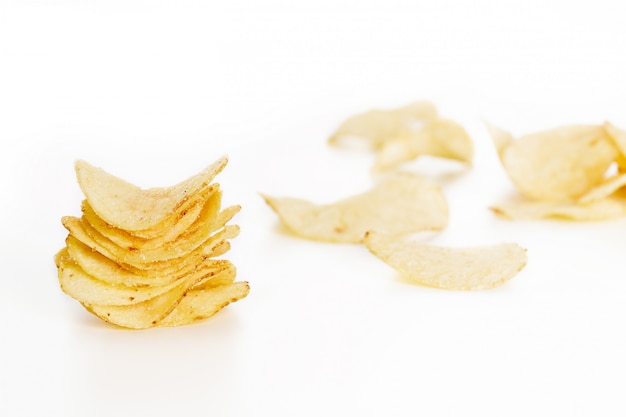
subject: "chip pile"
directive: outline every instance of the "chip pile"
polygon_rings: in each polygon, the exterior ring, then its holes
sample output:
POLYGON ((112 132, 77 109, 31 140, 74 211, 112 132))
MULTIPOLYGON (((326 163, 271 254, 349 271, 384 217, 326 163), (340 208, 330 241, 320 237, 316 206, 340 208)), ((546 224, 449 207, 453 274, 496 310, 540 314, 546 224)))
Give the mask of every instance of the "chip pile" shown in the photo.
POLYGON ((246 297, 249 291, 248 282, 235 282, 236 268, 229 260, 215 259, 230 250, 230 240, 239 234, 239 226, 227 224, 240 209, 240 205, 221 209, 222 194, 219 185, 212 180, 224 169, 228 161, 224 156, 200 173, 172 187, 141 189, 83 161, 77 161, 75 165, 78 183, 86 198, 82 204, 82 217, 64 217, 61 222, 69 232, 65 246, 55 257, 60 285, 63 291, 80 302, 88 311, 106 321, 122 327, 137 329, 184 325, 210 317, 230 303, 246 297))
MULTIPOLYGON (((299 237, 317 241, 364 244, 370 252, 395 269, 408 281, 422 285, 451 290, 481 290, 495 287, 507 281, 523 269, 527 261, 526 250, 513 243, 505 243, 486 247, 446 248, 406 241, 406 236, 417 232, 442 230, 448 225, 449 211, 445 196, 438 184, 426 178, 406 172, 393 171, 385 174, 382 180, 367 192, 350 196, 334 203, 320 205, 298 198, 263 196, 266 202, 276 213, 284 225, 299 237)), ((350 136, 360 138, 379 154, 374 170, 391 171, 402 163, 423 155, 454 159, 470 164, 473 156, 473 143, 461 126, 449 120, 441 119, 433 105, 427 102, 419 102, 394 110, 374 110, 348 118, 329 139, 330 144, 337 145, 350 136)))
POLYGON ((607 122, 603 125, 578 125, 561 127, 526 135, 515 140, 509 132, 493 127, 489 128, 501 162, 508 175, 524 198, 520 201, 508 202, 496 205, 491 208, 498 215, 512 219, 562 218, 582 221, 608 219, 626 215, 626 196, 622 188, 626 185, 626 133, 607 122))

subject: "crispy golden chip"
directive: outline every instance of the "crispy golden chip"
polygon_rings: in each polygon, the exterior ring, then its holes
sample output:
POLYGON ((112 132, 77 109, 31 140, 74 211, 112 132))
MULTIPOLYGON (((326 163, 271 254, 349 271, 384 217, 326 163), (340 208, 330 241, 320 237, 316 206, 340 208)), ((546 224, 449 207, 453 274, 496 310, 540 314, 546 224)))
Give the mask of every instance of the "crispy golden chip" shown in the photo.
POLYGON ((163 318, 173 311, 190 290, 194 286, 204 278, 201 278, 196 281, 186 280, 179 280, 173 288, 157 297, 136 304, 128 305, 99 305, 95 304, 81 303, 85 308, 105 321, 123 327, 135 329, 143 329, 156 326, 163 318))
POLYGON ((179 326, 192 323, 212 316, 232 302, 235 302, 247 296, 249 292, 249 284, 245 282, 235 282, 231 284, 205 288, 201 290, 191 290, 181 301, 171 313, 158 323, 158 326, 163 327, 179 326))
POLYGON ((187 238, 183 235, 174 241, 157 248, 146 250, 138 250, 134 247, 124 248, 117 245, 96 231, 88 222, 75 217, 67 216, 62 219, 62 223, 70 233, 83 243, 113 260, 140 268, 147 264, 181 258, 191 253, 197 248, 204 245, 208 241, 213 240, 220 235, 211 234, 222 227, 228 231, 227 236, 234 237, 238 234, 239 228, 235 225, 224 226, 239 210, 240 206, 233 206, 226 209, 213 219, 204 223, 201 232, 187 238))
POLYGON ((167 262, 150 264, 151 268, 143 269, 115 262, 85 245, 73 236, 69 235, 66 240, 66 247, 70 256, 86 273, 112 285, 137 287, 166 285, 184 276, 191 274, 201 274, 206 269, 212 267, 214 263, 225 262, 229 261, 212 259, 225 253, 223 248, 225 241, 214 243, 209 247, 202 247, 197 249, 191 254, 178 262, 167 262))
POLYGON ((608 197, 596 199, 587 203, 582 203, 574 201, 555 202, 549 201, 524 201, 499 204, 490 208, 493 212, 502 217, 514 220, 527 220, 552 218, 557 219, 584 221, 595 221, 612 219, 626 215, 626 200, 622 198, 608 197))
POLYGON ((437 119, 428 122, 423 128, 415 131, 407 130, 400 133, 382 144, 374 169, 379 170, 385 170, 394 168, 403 163, 414 159, 422 155, 426 155, 456 160, 466 163, 471 164, 473 156, 473 142, 463 127, 452 121, 444 119, 437 119))
POLYGON ((89 203, 98 216, 113 226, 128 231, 140 231, 152 228, 169 218, 178 218, 180 214, 177 209, 205 187, 209 187, 214 178, 227 165, 227 157, 222 157, 202 172, 178 184, 168 188, 159 188, 143 189, 107 173, 103 170, 92 166, 84 161, 77 161, 75 166, 78 182, 89 203))
POLYGON ((584 204, 603 199, 612 195, 617 191, 622 188, 626 186, 626 173, 615 175, 608 178, 602 183, 598 185, 582 196, 577 201, 584 204))
POLYGON ((523 269, 527 261, 526 251, 516 244, 508 243, 484 247, 454 248, 437 247, 413 242, 406 242, 400 239, 374 232, 368 232, 364 242, 370 252, 401 273, 404 278, 421 285, 454 290, 479 290, 492 288, 507 281, 523 269))
POLYGON ((213 194, 219 190, 219 185, 215 184, 207 188, 207 192, 201 192, 198 198, 189 201, 185 203, 188 207, 181 209, 179 219, 170 219, 158 225, 158 229, 149 229, 139 232, 131 232, 112 226, 98 216, 89 204, 87 200, 83 201, 81 207, 84 219, 88 222, 100 233, 120 246, 127 247, 156 247, 165 242, 169 242, 174 240, 191 227, 194 223, 198 223, 200 215, 204 213, 206 217, 207 200, 210 200, 213 194))
POLYGON ((446 200, 439 186, 431 181, 411 174, 396 174, 384 180, 370 191, 327 205, 317 205, 305 200, 293 198, 275 198, 263 195, 266 202, 278 215, 283 223, 298 236, 314 240, 332 242, 357 243, 361 242, 367 230, 374 230, 391 234, 406 234, 426 230, 436 230, 444 228, 448 222, 448 208, 446 200))
POLYGON ((69 256, 67 249, 63 249, 58 260, 58 274, 60 285, 64 292, 80 302, 88 304, 111 305, 129 305, 139 303, 161 295, 175 287, 182 280, 196 282, 200 279, 212 281, 219 278, 221 283, 225 277, 229 277, 232 281, 235 276, 235 269, 231 262, 225 261, 212 261, 207 266, 163 285, 137 286, 113 285, 104 280, 98 279, 88 274, 69 256))
POLYGON ((416 102, 403 107, 391 110, 373 110, 352 116, 342 123, 335 133, 329 139, 329 143, 335 145, 341 144, 345 139, 354 137, 362 139, 368 143, 371 148, 378 149, 385 141, 403 131, 412 128, 414 124, 430 121, 437 117, 437 111, 433 104, 428 102, 416 102))
POLYGON ((609 168, 619 155, 617 148, 601 126, 566 126, 528 135, 512 141, 510 134, 495 128, 490 129, 503 166, 511 179, 524 195, 534 200, 561 201, 576 199, 602 183, 609 168))
POLYGON ((193 222, 189 223, 191 219, 185 215, 173 226, 164 230, 164 233, 160 236, 149 239, 135 236, 122 229, 112 227, 97 215, 86 200, 82 203, 83 218, 91 227, 118 246, 125 248, 133 248, 132 251, 148 251, 177 244, 177 241, 185 240, 188 242, 198 239, 202 240, 202 235, 206 234, 220 209, 222 193, 214 186, 214 190, 200 206, 200 210, 193 222))

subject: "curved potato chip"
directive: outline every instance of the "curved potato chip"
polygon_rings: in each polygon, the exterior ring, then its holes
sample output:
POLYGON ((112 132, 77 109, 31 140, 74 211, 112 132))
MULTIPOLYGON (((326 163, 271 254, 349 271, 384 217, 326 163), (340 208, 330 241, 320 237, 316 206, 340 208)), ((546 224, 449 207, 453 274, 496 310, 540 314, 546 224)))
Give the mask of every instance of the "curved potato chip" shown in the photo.
POLYGON ((620 172, 626 172, 626 131, 618 128, 609 122, 606 121, 603 126, 607 134, 614 144, 619 151, 619 155, 616 161, 620 172))
POLYGON ((578 198, 602 182, 608 169, 618 156, 618 151, 609 137, 601 126, 566 126, 524 136, 513 141, 507 133, 494 127, 490 129, 503 166, 511 179, 520 191, 529 198, 538 200, 559 201, 578 198))
POLYGON ((134 287, 157 286, 166 285, 184 276, 191 274, 200 274, 208 268, 213 267, 215 263, 229 262, 225 260, 212 259, 226 252, 222 248, 224 241, 213 243, 208 247, 202 247, 197 249, 188 256, 179 262, 168 262, 151 264, 152 269, 141 269, 125 264, 119 264, 85 245, 70 234, 66 240, 66 246, 69 256, 88 274, 111 285, 117 285, 134 287))
POLYGON ((626 186, 626 174, 622 173, 608 178, 602 183, 598 185, 582 196, 577 201, 584 204, 603 199, 610 196, 620 189, 626 186))
POLYGON ((142 189, 89 164, 81 160, 76 161, 75 168, 79 185, 96 214, 111 225, 129 231, 139 231, 152 228, 171 216, 178 217, 176 209, 198 192, 204 188, 209 187, 214 178, 226 165, 228 161, 227 157, 223 157, 200 173, 178 184, 168 188, 160 188, 142 189))
POLYGON ((224 210, 215 218, 203 225, 200 233, 195 233, 192 239, 187 239, 182 236, 173 242, 169 242, 161 247, 148 250, 140 251, 135 248, 122 248, 98 232, 87 221, 75 217, 67 216, 62 219, 62 223, 70 233, 83 243, 113 260, 126 264, 139 267, 146 264, 180 258, 189 254, 212 238, 211 233, 223 227, 229 231, 229 235, 238 235, 238 226, 234 225, 224 226, 239 210, 240 206, 233 206, 224 210))
POLYGON ((426 155, 456 160, 466 163, 471 164, 473 157, 473 142, 463 127, 452 121, 444 119, 439 119, 428 122, 422 129, 415 131, 405 130, 383 144, 378 155, 374 168, 376 170, 385 170, 394 168, 403 163, 414 159, 421 155, 426 155))
POLYGON ((479 290, 492 288, 506 282, 524 268, 527 261, 526 250, 515 244, 507 243, 484 247, 452 248, 439 247, 413 242, 406 242, 393 237, 373 232, 368 232, 364 242, 370 252, 398 271, 407 279, 419 284, 443 289, 462 290, 479 290))
POLYGON ((493 212, 502 217, 517 220, 529 220, 547 218, 551 218, 584 221, 595 221, 612 219, 626 215, 626 200, 619 198, 608 197, 591 201, 587 203, 583 203, 571 201, 560 202, 542 201, 531 201, 507 203, 497 205, 490 208, 493 212))
POLYGON ((376 149, 380 147, 385 141, 394 136, 399 132, 411 128, 412 124, 431 120, 437 118, 437 111, 433 104, 428 102, 415 102, 404 107, 391 110, 372 110, 352 116, 343 122, 337 130, 327 141, 331 144, 340 144, 343 139, 350 137, 356 137, 368 142, 371 148, 376 149))
POLYGON ((328 205, 317 205, 305 200, 293 198, 275 198, 263 195, 266 202, 278 215, 283 223, 296 234, 301 237, 319 241, 353 243, 361 242, 367 230, 375 230, 391 234, 406 234, 426 230, 436 230, 444 228, 448 222, 448 208, 446 200, 439 186, 431 181, 414 175, 404 174, 397 174, 388 178, 369 191, 328 205))
POLYGON ((235 268, 229 261, 213 262, 211 266, 190 274, 164 285, 154 285, 141 287, 120 285, 113 285, 89 275, 67 254, 67 250, 63 249, 58 264, 58 276, 62 290, 73 298, 83 303, 89 304, 112 305, 133 305, 157 297, 170 290, 182 280, 197 282, 199 279, 211 281, 224 275, 234 280, 235 274, 235 268))
POLYGON ((191 290, 181 301, 172 312, 157 324, 160 327, 167 327, 178 326, 188 324, 205 319, 215 314, 232 302, 235 302, 247 296, 249 292, 249 286, 246 281, 232 283, 228 285, 224 285, 198 290, 191 290))
POLYGON ((187 240, 189 244, 193 239, 201 238, 202 234, 206 233, 205 229, 210 226, 220 209, 222 193, 216 187, 203 203, 195 206, 201 208, 194 220, 192 211, 191 216, 184 215, 173 227, 164 230, 161 236, 149 239, 135 236, 122 229, 116 228, 108 224, 95 213, 87 201, 88 200, 84 200, 82 205, 83 219, 98 232, 118 246, 125 248, 133 248, 132 251, 147 251, 172 245, 183 240, 187 240))

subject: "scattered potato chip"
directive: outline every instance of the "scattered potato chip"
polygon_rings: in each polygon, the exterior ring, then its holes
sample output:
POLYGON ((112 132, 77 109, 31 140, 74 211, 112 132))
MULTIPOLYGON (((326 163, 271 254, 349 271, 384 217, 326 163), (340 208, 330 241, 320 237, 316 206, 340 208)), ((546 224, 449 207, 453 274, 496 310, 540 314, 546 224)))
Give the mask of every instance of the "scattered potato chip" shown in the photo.
POLYGON ((215 176, 221 172, 228 162, 227 157, 222 157, 202 172, 174 186, 167 188, 160 188, 142 189, 112 175, 81 160, 76 162, 76 175, 81 189, 97 215, 112 226, 129 231, 140 231, 152 228, 169 218, 176 219, 180 216, 179 208, 187 201, 204 188, 209 187, 215 176))
POLYGON ((561 219, 583 221, 595 221, 612 219, 626 215, 626 199, 611 197, 606 197, 586 203, 582 203, 574 201, 557 202, 549 201, 529 201, 505 203, 494 206, 490 208, 493 212, 502 217, 515 220, 529 220, 547 218, 561 219))
POLYGON ((406 234, 426 230, 436 230, 444 228, 448 222, 448 208, 446 200, 439 186, 431 181, 411 174, 396 174, 384 180, 370 191, 344 199, 333 204, 317 205, 305 200, 293 198, 278 198, 263 196, 266 202, 278 215, 283 223, 298 236, 313 240, 332 242, 357 243, 361 242, 367 230, 374 230, 391 234, 406 234))
POLYGON ((510 135, 500 130, 491 129, 501 161, 506 171, 519 190, 530 199, 548 201, 560 201, 576 199, 604 181, 605 174, 618 155, 618 151, 609 137, 601 126, 567 126, 524 136, 516 140, 511 140, 510 135))
POLYGON ((374 232, 368 232, 364 242, 370 252, 401 273, 404 278, 421 285, 454 290, 479 290, 492 288, 506 282, 523 269, 527 261, 526 251, 516 244, 507 243, 484 247, 454 248, 437 247, 413 242, 406 242, 398 238, 374 232))
POLYGON ((421 130, 405 130, 383 143, 374 166, 374 170, 386 170, 394 168, 402 163, 413 160, 419 156, 426 155, 456 160, 466 163, 471 164, 473 157, 473 142, 463 127, 452 121, 444 119, 435 119, 427 123, 421 130))
POLYGON ((615 192, 622 188, 626 186, 626 174, 622 173, 623 174, 614 175, 608 178, 602 183, 593 188, 588 192, 579 198, 577 202, 584 204, 603 199, 615 194, 615 192))
POLYGON ((228 304, 247 296, 249 289, 247 282, 234 282, 236 271, 230 261, 214 259, 230 249, 229 240, 239 235, 239 226, 227 224, 241 208, 235 205, 221 210, 221 192, 218 184, 212 184, 213 179, 225 166, 227 159, 222 158, 201 173, 172 187, 142 190, 82 161, 77 161, 76 170, 79 183, 87 198, 83 203, 83 218, 66 216, 61 221, 69 232, 65 246, 55 257, 60 285, 64 292, 76 299, 90 312, 108 322, 124 327, 136 329, 187 324, 212 315, 228 304))
POLYGON ((604 129, 618 150, 619 154, 616 161, 620 172, 626 172, 626 131, 618 128, 609 122, 608 121, 603 124, 604 129))
POLYGON ((329 139, 329 143, 335 145, 340 144, 349 138, 360 138, 367 142, 372 149, 377 149, 381 147, 384 142, 405 130, 410 129, 416 124, 427 122, 437 118, 437 111, 433 104, 426 102, 416 102, 403 107, 391 110, 372 110, 352 116, 345 121, 329 139))

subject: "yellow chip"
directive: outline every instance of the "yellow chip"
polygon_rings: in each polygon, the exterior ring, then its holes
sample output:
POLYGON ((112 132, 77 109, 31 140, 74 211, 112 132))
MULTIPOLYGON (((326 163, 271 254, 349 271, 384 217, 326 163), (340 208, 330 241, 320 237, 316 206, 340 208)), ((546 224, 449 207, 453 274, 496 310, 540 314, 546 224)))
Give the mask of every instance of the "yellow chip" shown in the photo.
POLYGON ((203 246, 208 242, 212 242, 221 235, 212 233, 217 230, 223 228, 227 231, 227 238, 236 237, 240 229, 235 225, 225 225, 239 210, 239 206, 232 206, 222 212, 210 222, 205 222, 202 226, 202 230, 188 239, 183 235, 173 242, 169 242, 161 247, 144 250, 139 250, 133 247, 120 247, 110 240, 103 236, 86 221, 75 217, 67 216, 62 219, 62 223, 70 233, 83 243, 113 260, 140 268, 147 264, 181 258, 187 256, 197 248, 203 246))
POLYGON ((340 144, 346 139, 355 137, 366 141, 372 149, 378 149, 385 141, 403 131, 412 128, 415 124, 432 120, 437 117, 437 111, 433 104, 428 102, 415 102, 404 107, 391 110, 373 110, 352 116, 342 123, 335 133, 329 139, 329 143, 335 145, 340 144))
POLYGON ((213 261, 207 266, 163 285, 155 285, 152 281, 150 286, 132 286, 111 284, 107 281, 96 278, 86 273, 68 254, 67 249, 63 249, 60 253, 57 261, 59 282, 62 290, 73 298, 85 304, 114 305, 133 305, 159 296, 172 289, 182 281, 198 282, 198 280, 214 280, 218 278, 223 279, 225 275, 232 280, 235 276, 235 269, 231 262, 225 261, 213 261))
MULTIPOLYGON (((189 244, 194 240, 202 240, 204 235, 210 232, 210 228, 220 210, 222 193, 215 187, 213 192, 209 195, 205 201, 196 205, 200 210, 194 218, 184 214, 175 225, 164 230, 160 236, 148 239, 135 236, 124 230, 111 226, 97 215, 86 200, 82 204, 83 219, 95 230, 118 246, 125 248, 130 248, 134 251, 149 251, 174 245, 183 240, 189 244)), ((196 211, 194 206, 192 214, 196 211)), ((228 211, 239 210, 235 208, 228 211)))
POLYGON ((609 122, 607 120, 603 126, 607 134, 614 144, 619 151, 619 155, 616 161, 618 165, 620 172, 626 172, 626 131, 618 128, 609 122))
POLYGON ((406 242, 401 239, 374 232, 368 232, 365 240, 365 244, 370 252, 395 269, 407 280, 422 285, 445 289, 458 290, 479 290, 492 288, 506 282, 523 269, 527 261, 526 251, 516 244, 507 243, 484 247, 452 248, 439 247, 413 242, 406 242))
POLYGON ((179 209, 185 202, 203 189, 209 187, 214 178, 226 165, 228 160, 223 157, 200 173, 178 184, 168 188, 160 188, 142 189, 110 174, 83 161, 77 161, 75 166, 78 182, 89 203, 99 217, 112 226, 129 231, 140 231, 152 228, 165 221, 169 218, 178 218, 180 214, 179 209))
POLYGON ((179 326, 189 324, 212 316, 232 302, 235 302, 247 296, 249 292, 249 287, 248 283, 244 281, 230 284, 207 288, 200 290, 191 290, 181 301, 171 313, 158 323, 158 326, 163 327, 179 326))
POLYGON ((361 242, 366 231, 374 230, 390 234, 407 234, 427 230, 440 230, 448 224, 448 206, 444 195, 438 185, 429 180, 411 174, 396 174, 384 180, 370 191, 344 199, 333 204, 317 205, 305 200, 293 198, 277 198, 264 196, 265 201, 278 215, 283 223, 298 236, 312 240, 332 242, 357 243, 361 242))
POLYGON ((578 198, 603 182, 607 171, 619 155, 617 148, 602 126, 567 126, 532 134, 513 140, 510 134, 495 128, 490 129, 503 166, 513 182, 524 195, 534 200, 555 201, 564 201, 578 198))
POLYGON ((608 178, 602 183, 598 185, 582 196, 577 201, 584 204, 603 199, 610 196, 614 194, 619 190, 626 186, 626 173, 615 175, 608 178))
POLYGON ((471 164, 473 157, 473 142, 463 127, 452 121, 444 119, 437 119, 429 122, 420 130, 407 130, 398 134, 383 144, 374 167, 375 170, 386 170, 394 168, 403 163, 414 159, 422 155, 426 155, 456 160, 466 163, 471 164))
POLYGON ((591 221, 606 220, 621 217, 626 215, 626 200, 622 198, 608 197, 596 199, 587 203, 582 203, 575 201, 554 202, 550 201, 528 201, 514 202, 501 204, 491 207, 492 211, 502 217, 514 220, 528 220, 552 218, 557 219, 584 221, 591 221))

